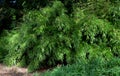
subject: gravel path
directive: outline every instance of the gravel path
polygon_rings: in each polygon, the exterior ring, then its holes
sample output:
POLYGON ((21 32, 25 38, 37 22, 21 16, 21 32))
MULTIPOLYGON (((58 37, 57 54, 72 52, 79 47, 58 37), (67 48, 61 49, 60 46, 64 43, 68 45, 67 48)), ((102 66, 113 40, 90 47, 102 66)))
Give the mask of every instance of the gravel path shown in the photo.
POLYGON ((25 68, 20 68, 15 66, 11 67, 8 67, 2 64, 0 64, 0 76, 32 76, 32 74, 28 73, 27 74, 27 69, 25 68))

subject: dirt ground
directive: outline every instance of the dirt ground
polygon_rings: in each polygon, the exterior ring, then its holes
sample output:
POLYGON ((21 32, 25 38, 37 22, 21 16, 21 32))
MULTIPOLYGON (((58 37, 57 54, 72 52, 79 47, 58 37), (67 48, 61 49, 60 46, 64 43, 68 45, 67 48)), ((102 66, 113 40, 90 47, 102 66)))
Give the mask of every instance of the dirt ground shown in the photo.
POLYGON ((32 74, 28 73, 27 74, 27 69, 26 68, 22 68, 14 66, 12 67, 8 67, 2 64, 0 64, 0 76, 32 76, 32 74))

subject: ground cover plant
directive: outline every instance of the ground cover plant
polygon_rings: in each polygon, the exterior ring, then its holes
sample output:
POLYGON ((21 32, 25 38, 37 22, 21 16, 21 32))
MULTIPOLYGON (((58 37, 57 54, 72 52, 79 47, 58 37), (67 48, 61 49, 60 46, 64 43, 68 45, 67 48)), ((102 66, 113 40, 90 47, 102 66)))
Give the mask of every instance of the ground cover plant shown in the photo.
POLYGON ((120 62, 119 59, 115 60, 117 59, 112 59, 109 61, 103 60, 103 59, 99 57, 100 58, 96 58, 94 59, 89 61, 81 60, 78 62, 74 64, 65 66, 63 67, 57 67, 51 71, 48 71, 44 73, 35 73, 34 76, 41 76, 39 75, 46 76, 119 76, 120 74, 120 68, 117 66, 115 65, 119 65, 120 62))

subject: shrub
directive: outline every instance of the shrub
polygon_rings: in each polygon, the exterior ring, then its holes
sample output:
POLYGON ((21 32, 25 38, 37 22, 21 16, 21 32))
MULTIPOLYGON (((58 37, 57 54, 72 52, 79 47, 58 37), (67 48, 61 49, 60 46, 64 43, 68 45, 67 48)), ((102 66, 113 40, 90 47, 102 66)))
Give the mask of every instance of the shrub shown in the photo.
POLYGON ((55 2, 52 7, 48 7, 44 8, 41 12, 39 11, 31 11, 24 17, 24 21, 21 25, 21 27, 15 30, 11 31, 11 32, 8 37, 8 42, 10 43, 6 46, 10 47, 8 48, 9 52, 5 59, 4 63, 8 64, 9 65, 23 64, 22 60, 23 62, 28 65, 29 70, 32 71, 40 67, 45 66, 54 66, 58 64, 59 64, 60 61, 60 65, 63 61, 63 55, 65 54, 69 55, 71 51, 75 51, 73 50, 75 49, 71 50, 74 46, 75 43, 72 38, 71 34, 74 34, 75 30, 71 31, 72 29, 72 22, 69 18, 65 13, 62 3, 58 2, 55 2), (60 8, 59 10, 56 8, 60 8), (73 43, 73 47, 72 45, 73 43))
POLYGON ((72 64, 82 59, 86 61, 88 60, 88 61, 99 57, 103 59, 109 60, 114 57, 118 58, 119 50, 119 44, 120 38, 119 29, 117 29, 105 19, 101 19, 95 15, 91 14, 80 8, 77 8, 73 10, 75 11, 67 15, 65 5, 59 1, 54 1, 51 5, 47 6, 46 7, 39 10, 31 10, 26 13, 23 18, 23 22, 19 23, 19 26, 16 26, 12 31, 11 29, 5 38, 7 40, 7 44, 5 45, 7 52, 7 54, 3 60, 5 64, 10 65, 28 66, 29 72, 31 72, 39 68, 46 67, 53 67, 59 64, 63 64, 65 63, 72 64))

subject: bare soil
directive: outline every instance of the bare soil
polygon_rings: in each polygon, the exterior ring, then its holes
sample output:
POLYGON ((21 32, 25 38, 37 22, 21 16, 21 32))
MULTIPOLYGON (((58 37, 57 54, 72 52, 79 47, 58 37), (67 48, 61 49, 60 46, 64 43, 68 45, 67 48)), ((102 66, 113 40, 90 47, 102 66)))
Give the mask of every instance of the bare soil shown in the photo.
POLYGON ((8 67, 2 64, 0 64, 0 76, 32 76, 32 74, 30 73, 28 73, 27 68, 22 68, 14 66, 12 67, 8 67))

